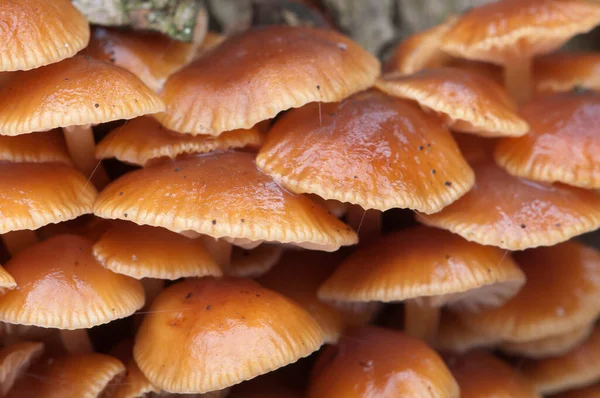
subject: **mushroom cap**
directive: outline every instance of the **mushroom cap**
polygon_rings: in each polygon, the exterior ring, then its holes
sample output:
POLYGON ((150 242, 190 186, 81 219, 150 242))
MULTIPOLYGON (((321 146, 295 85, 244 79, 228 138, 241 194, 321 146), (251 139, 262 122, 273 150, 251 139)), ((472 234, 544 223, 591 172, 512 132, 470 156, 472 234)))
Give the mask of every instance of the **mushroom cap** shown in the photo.
POLYGON ((0 161, 4 161, 14 163, 22 163, 26 162, 33 163, 50 163, 55 162, 70 165, 72 162, 67 150, 63 135, 58 129, 48 131, 16 136, 6 136, 0 135, 0 161))
POLYGON ((94 213, 103 218, 128 220, 141 224, 164 227, 175 232, 192 231, 218 238, 224 237, 257 241, 271 241, 295 244, 325 251, 334 251, 343 245, 355 244, 357 240, 356 233, 324 209, 306 197, 292 194, 282 188, 269 177, 257 170, 252 153, 226 152, 201 155, 149 167, 129 173, 113 182, 103 190, 94 206, 94 213))
POLYGON ((142 226, 127 222, 119 222, 109 228, 93 246, 93 254, 99 263, 111 271, 138 279, 149 278, 174 280, 184 277, 221 276, 222 272, 214 259, 210 256, 209 252, 199 240, 191 239, 163 228, 142 226))
POLYGON ((387 235, 370 245, 361 247, 343 261, 319 289, 319 297, 324 300, 359 302, 378 301, 389 302, 420 298, 425 299, 434 307, 449 304, 472 310, 487 306, 499 306, 516 294, 525 282, 525 276, 508 254, 495 247, 478 245, 446 231, 423 227, 404 229, 387 235))
POLYGON ((500 140, 494 154, 497 163, 511 174, 534 180, 548 182, 560 182, 589 189, 600 189, 600 93, 590 92, 579 93, 569 92, 539 97, 522 107, 521 114, 529 122, 531 129, 529 133, 522 137, 500 140))
POLYGON ((458 58, 454 58, 445 64, 445 66, 450 67, 477 74, 482 75, 488 79, 493 81, 502 86, 504 85, 504 79, 503 68, 500 66, 495 64, 479 61, 458 58))
POLYGON ((23 397, 38 397, 51 398, 74 397, 98 397, 115 378, 122 375, 126 370, 123 364, 115 358, 104 354, 90 353, 91 354, 76 355, 49 359, 41 362, 32 367, 28 372, 30 377, 21 378, 9 392, 8 397, 18 398, 23 397))
POLYGON ((587 52, 583 53, 554 53, 539 57, 535 59, 534 68, 534 85, 537 92, 544 93, 569 91, 579 87, 594 90, 600 90, 600 54, 593 52, 587 52))
POLYGON ((435 348, 439 350, 456 353, 464 353, 476 348, 485 347, 494 347, 500 342, 499 338, 485 334, 470 328, 463 322, 457 314, 448 310, 442 310, 439 327, 434 344, 435 348))
POLYGON ((431 28, 412 35, 400 42, 394 49, 390 57, 384 64, 383 69, 385 73, 396 73, 408 75, 415 73, 423 69, 438 67, 442 66, 450 61, 450 56, 441 50, 441 42, 444 36, 451 28, 453 24, 457 19, 457 15, 451 15, 442 23, 431 28))
POLYGON ((500 345, 500 349, 509 354, 519 356, 536 359, 563 355, 585 342, 589 337, 594 327, 593 323, 580 327, 566 333, 537 340, 521 342, 505 342, 500 345))
POLYGON ((600 225, 600 194, 595 192, 558 184, 552 185, 534 182, 512 176, 493 163, 484 161, 473 165, 476 176, 476 182, 472 190, 456 202, 435 214, 419 214, 418 219, 425 224, 448 230, 459 235, 468 240, 482 244, 495 246, 510 250, 521 250, 532 247, 553 245, 567 240, 574 236, 597 229, 600 225))
POLYGON ((87 56, 78 55, 66 60, 30 71, 12 73, 0 87, 0 133, 11 136, 75 125, 96 124, 121 119, 129 119, 146 114, 164 111, 164 105, 160 99, 134 75, 130 72, 106 62, 93 59, 87 56))
POLYGON ((582 387, 593 384, 600 378, 600 327, 596 326, 592 332, 588 340, 573 350, 561 356, 537 360, 526 361, 522 368, 524 373, 533 383, 539 393, 546 395, 565 391, 573 388, 582 387))
POLYGON ((600 23, 600 5, 584 0, 506 0, 475 7, 463 14, 444 35, 441 48, 453 56, 501 64, 511 63, 511 59, 529 57, 554 51, 575 35, 587 32, 600 23))
POLYGON ((461 398, 482 398, 505 397, 534 398, 541 398, 530 381, 518 371, 499 359, 490 354, 480 351, 475 351, 461 356, 454 355, 447 357, 445 361, 459 385, 461 398))
POLYGON ((34 230, 47 224, 66 221, 91 212, 97 193, 92 184, 87 182, 85 177, 79 172, 68 166, 59 164, 25 163, 0 163, 0 190, 3 199, 0 203, 0 233, 26 229, 34 230))
POLYGON ((125 376, 121 382, 119 383, 111 397, 114 398, 133 398, 144 397, 150 393, 158 393, 161 391, 150 383, 141 371, 133 359, 133 357, 126 362, 126 371, 125 376))
POLYGON ((400 332, 376 327, 363 327, 344 334, 336 346, 328 346, 322 351, 314 369, 307 393, 307 398, 355 398, 371 396, 376 397, 415 397, 450 398, 459 397, 459 387, 443 361, 434 350, 421 341, 407 336, 400 332))
POLYGON ((166 157, 173 159, 182 154, 199 153, 251 146, 259 147, 263 140, 262 135, 256 128, 236 130, 225 132, 217 137, 211 136, 194 136, 179 134, 162 127, 155 119, 147 116, 142 116, 112 130, 96 147, 96 157, 102 159, 114 157, 121 161, 142 166, 152 159, 166 157))
POLYGON ((12 276, 1 266, 0 267, 0 294, 2 294, 9 290, 16 288, 17 286, 16 282, 12 276))
POLYGON ((88 44, 90 37, 90 29, 87 20, 72 4, 70 0, 3 0, 0 10, 0 37, 2 37, 2 47, 0 51, 0 71, 28 70, 57 62, 74 55, 88 44))
POLYGON ((164 126, 180 133, 218 135, 224 131, 251 127, 263 120, 271 118, 286 109, 295 108, 314 101, 328 102, 339 101, 372 85, 380 72, 380 65, 377 59, 350 39, 332 30, 323 30, 314 28, 285 26, 270 26, 254 29, 227 39, 211 51, 171 76, 164 85, 163 98, 167 107, 166 112, 157 116, 164 126))
POLYGON ((446 67, 442 68, 428 69, 407 76, 390 75, 381 78, 376 82, 376 87, 390 95, 416 101, 419 105, 440 115, 445 119, 452 130, 471 133, 488 137, 515 136, 522 136, 528 132, 530 126, 516 113, 516 106, 502 86, 480 74, 455 68, 446 67))
POLYGON ((262 244, 252 249, 245 249, 235 246, 232 248, 230 264, 226 267, 225 272, 228 276, 247 277, 257 277, 262 275, 269 271, 274 265, 278 263, 283 252, 282 246, 271 244, 262 244))
POLYGON ((577 328, 582 328, 594 321, 600 312, 600 253, 593 249, 574 242, 567 242, 555 246, 533 249, 513 254, 514 258, 526 275, 527 282, 518 293, 501 307, 483 309, 476 313, 461 311, 460 316, 469 327, 487 335, 495 336, 504 340, 520 342, 535 340, 567 333, 577 328))
POLYGON ((596 385, 575 389, 553 396, 555 398, 600 398, 600 384, 596 384, 596 385))
POLYGON ((60 235, 23 250, 13 257, 5 266, 17 282, 17 288, 6 293, 0 297, 0 320, 9 323, 63 329, 79 329, 88 328, 131 315, 144 305, 144 291, 140 282, 126 276, 114 273, 102 267, 94 258, 92 252, 92 243, 85 238, 75 235, 60 235))
POLYGON ((378 307, 375 303, 364 304, 351 309, 339 308, 319 300, 317 296, 317 291, 322 282, 330 275, 336 265, 340 263, 341 257, 338 253, 328 253, 309 251, 296 252, 288 251, 284 255, 279 263, 259 280, 261 284, 281 293, 295 301, 308 311, 318 322, 325 335, 325 343, 335 343, 346 328, 353 326, 361 326, 372 320, 378 307))
POLYGON ((193 60, 197 49, 195 44, 172 39, 158 32, 133 30, 126 31, 95 26, 88 46, 85 50, 85 54, 114 64, 128 70, 140 78, 148 87, 157 92, 161 89, 164 83, 169 76, 193 60))
POLYGON ((39 342, 18 341, 3 348, 0 352, 0 392, 2 396, 6 396, 7 392, 11 389, 17 379, 25 373, 30 366, 32 362, 37 360, 42 354, 44 350, 44 344, 39 342))
POLYGON ((200 279, 188 279, 170 286, 161 292, 154 301, 137 334, 134 349, 134 357, 139 367, 151 383, 165 391, 180 393, 200 393, 222 389, 284 366, 308 355, 319 348, 323 341, 323 334, 317 322, 297 304, 277 293, 265 288, 250 280, 230 278, 216 279, 208 277, 200 279))
POLYGON ((414 104, 373 91, 355 95, 339 103, 320 104, 314 103, 289 112, 280 119, 270 131, 256 160, 258 166, 291 191, 301 193, 314 193, 325 199, 333 199, 358 205, 366 209, 385 210, 398 207, 415 209, 427 213, 436 212, 465 194, 472 186, 474 181, 473 172, 463 158, 448 130, 437 117, 425 113, 414 104))

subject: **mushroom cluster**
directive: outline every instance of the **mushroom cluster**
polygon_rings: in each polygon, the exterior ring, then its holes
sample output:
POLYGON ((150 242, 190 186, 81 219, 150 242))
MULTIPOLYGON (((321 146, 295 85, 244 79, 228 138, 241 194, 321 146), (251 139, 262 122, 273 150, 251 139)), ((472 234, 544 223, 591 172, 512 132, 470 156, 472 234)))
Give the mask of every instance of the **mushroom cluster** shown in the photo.
POLYGON ((195 395, 207 398, 534 397, 551 394, 586 398, 600 393, 600 252, 572 238, 600 228, 600 73, 600 54, 555 53, 571 37, 600 25, 600 4, 582 0, 502 0, 450 16, 440 25, 402 41, 384 65, 353 40, 334 30, 294 26, 262 26, 228 37, 196 31, 192 43, 180 43, 156 33, 91 27, 69 0, 1 0, 0 15, 0 232, 6 253, 0 272, 0 397, 126 397, 195 395))

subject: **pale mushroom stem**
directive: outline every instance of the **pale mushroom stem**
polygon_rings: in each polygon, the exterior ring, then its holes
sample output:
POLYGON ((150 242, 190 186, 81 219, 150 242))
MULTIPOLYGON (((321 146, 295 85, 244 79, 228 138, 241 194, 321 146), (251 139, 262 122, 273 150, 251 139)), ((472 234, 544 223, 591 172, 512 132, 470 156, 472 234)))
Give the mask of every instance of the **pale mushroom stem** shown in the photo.
POLYGON ((440 319, 440 308, 431 306, 425 300, 413 299, 409 299, 404 302, 405 320, 405 333, 413 337, 418 338, 426 342, 431 343, 435 340, 438 331, 440 319))
POLYGON ((360 244, 368 243, 378 238, 381 234, 382 223, 381 222, 381 213, 379 210, 369 209, 366 210, 356 205, 354 205, 349 208, 347 215, 347 223, 355 230, 356 230, 359 236, 359 240, 360 244))
POLYGON ((203 236, 199 239, 209 252, 212 257, 223 270, 230 266, 231 260, 232 248, 232 244, 223 239, 216 239, 209 236, 203 236))
POLYGON ((86 329, 78 329, 76 330, 61 330, 60 333, 61 339, 64 347, 69 354, 79 354, 90 353, 94 351, 90 338, 86 329))
POLYGON ((165 281, 160 279, 148 278, 142 278, 141 281, 145 291, 145 303, 146 303, 145 307, 148 307, 163 289, 165 285, 165 281))
POLYGON ((529 100, 532 90, 532 64, 533 60, 529 57, 512 59, 504 65, 504 76, 505 86, 508 92, 519 106, 529 100))
POLYGON ((76 167, 83 172, 86 177, 90 178, 96 187, 100 189, 107 185, 109 181, 108 176, 102 164, 97 161, 95 155, 95 142, 91 125, 83 125, 81 126, 72 126, 63 128, 64 135, 69 153, 76 167))
POLYGON ((37 243, 38 239, 35 231, 29 230, 22 230, 18 231, 14 231, 8 232, 2 235, 2 238, 4 245, 11 256, 13 256, 22 250, 27 248, 37 243))

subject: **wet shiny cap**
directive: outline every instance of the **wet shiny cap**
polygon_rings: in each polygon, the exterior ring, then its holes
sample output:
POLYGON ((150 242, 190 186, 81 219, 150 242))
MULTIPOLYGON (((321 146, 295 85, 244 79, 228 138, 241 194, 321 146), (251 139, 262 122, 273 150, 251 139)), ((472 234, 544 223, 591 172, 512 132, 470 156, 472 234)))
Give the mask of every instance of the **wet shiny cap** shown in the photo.
POLYGON ((511 59, 526 57, 547 53, 559 48, 572 37, 590 30, 600 23, 600 5, 586 0, 504 0, 475 7, 464 13, 445 35, 442 44, 442 49, 456 57, 485 61, 500 64, 509 63, 511 59))
POLYGON ((12 137, 8 136, 0 135, 0 161, 4 161, 14 163, 55 163, 72 164, 62 133, 58 130, 49 130, 51 131, 38 132, 35 134, 26 134, 12 137))
POLYGON ((155 299, 136 336, 134 354, 137 364, 151 383, 165 391, 177 393, 201 393, 223 389, 284 366, 308 355, 319 348, 323 342, 323 334, 316 321, 296 303, 250 280, 229 278, 222 279, 203 278, 199 279, 188 279, 165 288, 155 299))
POLYGON ((2 0, 0 11, 0 37, 2 37, 2 46, 0 50, 0 71, 28 70, 57 62, 74 55, 88 44, 90 37, 90 29, 86 18, 72 4, 70 0, 2 0))
POLYGON ((307 398, 324 398, 405 397, 459 398, 460 394, 458 385, 443 361, 435 351, 419 340, 407 336, 400 332, 376 327, 364 327, 346 332, 336 346, 328 346, 321 353, 315 365, 307 394, 307 398))
POLYGON ((146 168, 129 173, 115 181, 102 191, 94 207, 95 214, 104 218, 129 220, 135 223, 163 227, 175 232, 192 231, 217 238, 225 237, 231 240, 282 242, 325 251, 336 251, 340 246, 355 244, 357 240, 356 233, 307 197, 292 194, 282 188, 268 176, 257 170, 252 153, 226 152, 195 156, 146 168))
POLYGON ((277 181, 293 192, 315 194, 323 198, 356 204, 366 209, 386 210, 392 208, 410 208, 426 213, 432 213, 440 210, 466 193, 474 183, 473 172, 463 158, 447 128, 436 116, 427 114, 414 104, 373 90, 353 96, 339 103, 322 104, 314 103, 289 112, 280 119, 269 132, 256 160, 258 166, 277 181))
POLYGON ((576 88, 582 88, 594 90, 600 90, 600 54, 593 52, 583 52, 581 53, 555 53, 536 58, 534 65, 534 82, 535 90, 540 93, 563 92, 572 90, 576 88))
POLYGON ((269 26, 254 29, 227 39, 217 47, 170 77, 165 84, 162 96, 167 107, 166 112, 158 116, 162 124, 175 131, 183 133, 217 135, 224 131, 251 127, 259 122, 273 117, 282 111, 316 101, 326 102, 339 101, 372 85, 379 74, 380 65, 377 59, 349 38, 334 31, 303 27, 281 26, 269 26))
POLYGON ((102 267, 93 257, 91 241, 75 235, 59 235, 25 249, 17 254, 4 267, 14 278, 17 284, 17 288, 8 292, 0 297, 0 320, 8 323, 62 329, 85 329, 131 315, 144 305, 144 291, 140 282, 126 276, 114 273, 102 267))

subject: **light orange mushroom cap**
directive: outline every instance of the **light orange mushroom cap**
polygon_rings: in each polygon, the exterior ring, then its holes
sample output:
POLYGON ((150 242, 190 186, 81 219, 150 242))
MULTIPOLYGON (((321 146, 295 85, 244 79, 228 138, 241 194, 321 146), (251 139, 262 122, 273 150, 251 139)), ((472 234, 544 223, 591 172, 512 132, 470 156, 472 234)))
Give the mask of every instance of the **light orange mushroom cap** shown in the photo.
POLYGON ((42 354, 44 350, 44 344, 39 342, 19 341, 5 347, 0 352, 0 393, 4 397, 14 384, 16 380, 26 372, 33 362, 37 360, 42 354))
POLYGON ((201 242, 170 231, 162 228, 139 225, 127 222, 119 222, 109 228, 93 246, 93 253, 98 262, 111 271, 130 276, 136 279, 149 278, 175 280, 183 277, 222 276, 222 271, 201 242))
POLYGON ((510 250, 521 250, 532 247, 553 245, 567 240, 574 236, 597 229, 600 225, 600 194, 590 191, 558 184, 552 185, 534 182, 512 176, 492 162, 483 161, 472 165, 476 175, 476 182, 471 191, 454 203, 435 214, 418 214, 419 220, 425 224, 448 230, 459 235, 468 240, 482 244, 495 246, 510 250))
POLYGON ((126 372, 122 380, 114 385, 110 397, 115 398, 135 398, 144 397, 151 393, 160 393, 159 389, 151 384, 140 370, 132 356, 133 340, 125 339, 110 350, 110 354, 114 356, 125 364, 126 372))
POLYGON ((16 135, 47 130, 58 127, 101 123, 121 119, 130 119, 144 114, 155 113, 164 110, 164 103, 132 73, 103 61, 94 60, 90 57, 78 55, 63 61, 26 72, 14 72, 0 87, 0 131, 2 135, 16 135))
POLYGON ((357 302, 379 301, 387 302, 418 298, 428 301, 432 307, 449 304, 472 310, 487 306, 499 306, 516 294, 525 282, 525 276, 509 255, 498 248, 478 245, 446 231, 423 227, 416 227, 386 235, 371 245, 362 247, 344 260, 341 264, 319 289, 319 298, 326 300, 357 302))
POLYGON ((350 331, 341 338, 337 346, 328 346, 322 351, 313 371, 307 394, 309 398, 415 397, 427 396, 433 398, 459 398, 459 386, 438 354, 421 341, 407 336, 400 332, 374 327, 365 327, 350 331))
POLYGON ((358 205, 366 209, 386 210, 392 208, 411 208, 427 213, 436 212, 461 197, 472 187, 474 180, 473 172, 463 158, 448 130, 436 116, 426 114, 414 104, 373 91, 355 95, 339 103, 323 104, 313 103, 284 115, 270 131, 256 161, 260 168, 293 192, 314 193, 325 199, 333 199, 358 205))
POLYGON ((340 246, 355 244, 357 240, 356 233, 324 209, 306 197, 292 194, 282 188, 269 177, 257 170, 252 153, 226 152, 189 157, 185 159, 149 167, 129 173, 115 181, 103 190, 94 206, 95 214, 104 218, 129 220, 137 223, 162 227, 177 232, 192 231, 218 238, 223 237, 254 241, 271 241, 293 244, 326 251, 336 251, 340 246))
POLYGON ((265 288, 250 280, 229 278, 221 279, 203 278, 199 279, 188 279, 170 286, 161 292, 154 301, 137 334, 134 349, 134 357, 139 367, 151 383, 167 392, 186 393, 201 393, 223 389, 294 362, 318 349, 323 342, 323 334, 317 322, 297 304, 277 293, 265 288))
POLYGON ((103 159, 113 157, 125 162, 144 166, 149 160, 164 157, 173 159, 182 154, 201 153, 219 150, 224 150, 249 146, 258 147, 263 141, 262 135, 257 128, 237 130, 225 132, 217 137, 211 136, 194 136, 179 134, 162 127, 154 118, 143 116, 128 122, 124 125, 116 128, 107 135, 96 147, 96 158, 103 159))
MULTIPOLYGON (((531 361, 526 361, 523 367, 524 374, 532 381, 539 393, 546 395, 565 391, 573 388, 584 387, 596 383, 600 377, 600 329, 597 325, 593 331, 588 340, 573 350, 561 356, 531 361)), ((581 398, 588 396, 580 395, 581 398)))
POLYGON ((245 249, 240 247, 234 246, 231 253, 231 261, 229 265, 225 267, 225 274, 230 276, 245 277, 257 277, 262 275, 269 271, 274 265, 278 263, 283 252, 283 247, 273 244, 262 244, 252 249, 245 249))
POLYGON ((573 36, 587 32, 600 23, 600 5, 584 0, 505 0, 487 4, 473 8, 461 16, 444 36, 441 49, 457 57, 484 61, 500 64, 504 64, 515 58, 527 57, 550 52, 560 47, 573 36))
POLYGON ((88 44, 90 36, 90 30, 87 20, 72 4, 70 0, 3 0, 0 9, 0 37, 2 37, 2 47, 0 51, 0 71, 28 70, 57 62, 74 55, 88 44))
POLYGON ((376 58, 350 39, 334 31, 303 27, 279 26, 269 26, 255 29, 227 39, 217 47, 170 77, 164 87, 163 98, 167 107, 166 112, 157 116, 163 125, 180 133, 218 135, 224 131, 251 127, 259 122, 273 117, 282 111, 316 101, 328 102, 339 101, 372 85, 380 72, 380 65, 376 58))
POLYGON ((58 130, 49 130, 51 131, 39 132, 36 134, 30 134, 15 136, 8 136, 0 135, 0 161, 5 161, 13 163, 21 163, 25 162, 36 163, 49 163, 53 162, 67 164, 72 163, 67 151, 66 145, 62 133, 58 130))
POLYGON ((595 250, 574 242, 567 242, 556 246, 533 249, 513 254, 515 260, 526 274, 527 282, 517 294, 501 307, 483 309, 476 313, 468 312, 460 312, 461 319, 470 327, 482 333, 506 340, 519 342, 535 340, 566 333, 585 326, 594 321, 600 312, 600 254, 595 250))
POLYGON ((502 86, 478 73, 463 70, 455 68, 444 67, 424 70, 408 76, 391 75, 380 78, 376 83, 377 88, 391 95, 415 101, 422 107, 438 114, 446 121, 452 130, 470 133, 488 137, 521 136, 528 132, 530 126, 516 113, 516 106, 502 86))
POLYGON ((110 382, 122 375, 126 370, 123 364, 115 358, 106 355, 95 353, 78 355, 47 359, 32 367, 28 372, 29 377, 22 377, 9 392, 8 397, 16 398, 29 397, 60 398, 67 397, 99 397, 108 386, 110 382))
POLYGON ((172 39, 160 33, 151 31, 124 31, 97 27, 93 30, 90 42, 84 53, 98 59, 111 62, 130 71, 141 79, 148 87, 157 92, 161 89, 164 83, 169 76, 193 60, 196 55, 197 47, 194 43, 183 42, 172 39))
POLYGON ((30 247, 18 253, 7 263, 5 268, 14 278, 18 287, 0 296, 0 320, 9 323, 63 329, 79 329, 88 328, 131 315, 144 305, 144 291, 140 282, 126 276, 114 273, 102 267, 94 258, 92 252, 92 243, 85 238, 74 235, 60 235, 30 247))
POLYGON ((461 398, 497 398, 501 397, 512 398, 541 398, 530 381, 518 371, 512 368, 507 364, 491 355, 482 351, 475 351, 461 356, 453 355, 446 358, 445 361, 459 385, 461 398))
POLYGON ((536 58, 534 65, 534 83, 536 91, 540 93, 559 92, 569 91, 579 87, 594 90, 600 90, 600 54, 593 52, 588 52, 584 53, 555 53, 536 58))
POLYGON ((589 189, 600 189, 600 93, 590 92, 570 92, 538 97, 521 108, 521 114, 529 122, 531 129, 528 134, 522 137, 500 140, 495 151, 495 158, 498 164, 513 175, 539 181, 563 183, 589 189))
POLYGON ((47 224, 60 222, 72 219, 92 211, 92 206, 97 194, 93 185, 87 182, 83 174, 68 166, 59 164, 27 163, 0 163, 0 212, 0 233, 26 229, 34 230, 47 224))
POLYGON ((600 398, 600 384, 596 384, 596 385, 570 390, 565 392, 552 397, 554 398, 600 398))

